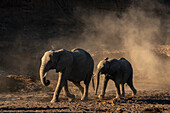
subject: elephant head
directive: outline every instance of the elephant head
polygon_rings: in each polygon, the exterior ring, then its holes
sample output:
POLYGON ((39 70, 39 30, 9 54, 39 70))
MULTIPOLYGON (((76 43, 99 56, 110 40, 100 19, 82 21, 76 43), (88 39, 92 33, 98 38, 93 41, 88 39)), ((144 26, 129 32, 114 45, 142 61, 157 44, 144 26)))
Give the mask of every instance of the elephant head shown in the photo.
POLYGON ((43 85, 47 86, 51 83, 50 82, 49 80, 46 80, 46 76, 49 70, 54 69, 56 69, 56 72, 62 72, 67 66, 71 65, 73 61, 73 57, 71 53, 72 52, 67 51, 63 49, 56 51, 52 50, 45 52, 41 60, 40 73, 40 79, 43 85))
POLYGON ((105 59, 100 61, 97 66, 97 71, 96 72, 97 76, 97 80, 96 91, 96 95, 97 93, 100 79, 100 74, 107 74, 109 70, 110 64, 109 60, 108 62, 108 57, 106 58, 105 59))

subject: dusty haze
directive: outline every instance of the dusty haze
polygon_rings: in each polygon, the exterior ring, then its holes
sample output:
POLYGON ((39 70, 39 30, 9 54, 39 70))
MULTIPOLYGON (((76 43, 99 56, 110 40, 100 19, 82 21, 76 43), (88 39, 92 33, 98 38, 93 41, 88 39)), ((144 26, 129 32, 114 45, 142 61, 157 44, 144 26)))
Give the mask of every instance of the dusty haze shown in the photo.
MULTIPOLYGON (((92 56, 94 58, 95 64, 94 70, 96 70, 96 66, 98 62, 102 59, 106 57, 120 59, 118 58, 124 57, 130 61, 134 69, 134 81, 141 80, 151 81, 157 84, 160 83, 164 85, 170 81, 169 75, 170 73, 169 69, 170 63, 169 57, 165 57, 157 54, 156 49, 161 45, 166 45, 170 44, 170 39, 169 32, 170 25, 167 24, 170 23, 168 14, 165 9, 169 7, 154 1, 147 1, 143 2, 136 2, 129 7, 125 10, 121 12, 117 11, 99 10, 94 10, 90 11, 86 9, 78 7, 74 12, 74 16, 80 23, 74 27, 71 27, 69 32, 64 29, 52 26, 49 31, 49 34, 54 32, 58 30, 60 34, 49 35, 50 38, 44 38, 40 39, 36 38, 43 36, 33 31, 29 31, 30 28, 24 28, 26 29, 25 33, 18 33, 17 37, 14 41, 13 47, 10 49, 9 56, 6 56, 9 60, 5 63, 10 70, 11 67, 14 71, 9 74, 27 74, 32 75, 36 78, 39 78, 38 72, 39 72, 40 59, 45 51, 51 49, 58 49, 63 48, 69 50, 76 48, 81 48, 87 50, 92 56), (34 36, 36 40, 32 40, 34 36), (29 42, 33 45, 28 45, 29 42), (79 28, 75 27, 79 25, 79 28), (20 61, 21 58, 24 61, 20 61), (23 37, 25 38, 23 41, 23 37)), ((52 78, 55 73, 52 72, 48 75, 52 78)))
POLYGON ((93 12, 87 15, 83 15, 81 18, 85 25, 84 29, 82 34, 78 35, 78 40, 73 38, 59 41, 60 40, 52 41, 52 47, 57 48, 68 48, 70 49, 76 47, 82 48, 90 52, 93 57, 95 61, 95 69, 98 62, 102 59, 106 57, 113 58, 118 58, 124 57, 128 59, 131 63, 134 69, 134 81, 141 80, 147 83, 151 82, 159 87, 159 82, 161 87, 162 85, 168 88, 170 84, 168 84, 170 80, 169 76, 170 72, 169 70, 170 64, 170 60, 157 54, 156 53, 156 49, 162 44, 170 44, 169 39, 170 37, 166 31, 169 30, 164 31, 166 25, 162 23, 164 17, 159 16, 158 12, 154 11, 154 7, 165 8, 161 4, 155 3, 151 5, 149 10, 145 11, 142 6, 146 6, 147 4, 151 4, 151 2, 143 2, 137 7, 133 7, 133 6, 121 14, 115 12, 109 13, 111 12, 93 12))

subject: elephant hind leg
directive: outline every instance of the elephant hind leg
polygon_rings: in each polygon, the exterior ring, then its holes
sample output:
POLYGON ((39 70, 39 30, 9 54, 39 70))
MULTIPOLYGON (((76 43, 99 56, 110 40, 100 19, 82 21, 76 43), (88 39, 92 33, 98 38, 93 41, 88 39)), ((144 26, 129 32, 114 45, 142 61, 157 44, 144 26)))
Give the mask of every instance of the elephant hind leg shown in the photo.
POLYGON ((133 92, 132 96, 136 95, 137 91, 134 87, 135 86, 130 86, 129 84, 129 86, 133 92))
POLYGON ((121 97, 120 92, 120 84, 116 83, 115 82, 116 90, 116 99, 120 98, 121 97))
POLYGON ((83 95, 84 89, 80 84, 80 82, 75 82, 74 80, 73 84, 77 86, 81 92, 81 97, 83 95))
POLYGON ((88 95, 89 83, 84 83, 84 89, 83 96, 82 94, 81 100, 88 100, 88 95))
POLYGON ((87 75, 85 80, 84 81, 84 90, 81 100, 88 100, 88 96, 89 84, 91 80, 91 78, 93 74, 92 73, 87 75))
POLYGON ((64 90, 65 93, 67 97, 71 98, 75 98, 75 95, 71 94, 68 89, 68 85, 67 81, 65 81, 64 90))
POLYGON ((122 83, 121 86, 121 91, 122 89, 121 96, 121 97, 125 97, 125 92, 124 87, 124 83, 122 83))
POLYGON ((134 87, 132 79, 132 77, 130 77, 127 83, 129 87, 130 87, 133 92, 132 96, 136 95, 137 91, 134 87))

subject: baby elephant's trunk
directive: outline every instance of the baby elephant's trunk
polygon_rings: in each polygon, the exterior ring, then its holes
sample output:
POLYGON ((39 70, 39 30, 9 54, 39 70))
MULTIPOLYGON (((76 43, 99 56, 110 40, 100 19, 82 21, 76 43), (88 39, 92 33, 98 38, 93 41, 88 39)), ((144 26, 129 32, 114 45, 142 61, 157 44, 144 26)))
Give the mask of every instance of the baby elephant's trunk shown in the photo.
POLYGON ((97 95, 98 88, 100 79, 100 71, 97 71, 97 82, 96 89, 96 93, 95 94, 97 95))
POLYGON ((94 74, 92 77, 92 82, 93 90, 95 90, 94 81, 94 74))

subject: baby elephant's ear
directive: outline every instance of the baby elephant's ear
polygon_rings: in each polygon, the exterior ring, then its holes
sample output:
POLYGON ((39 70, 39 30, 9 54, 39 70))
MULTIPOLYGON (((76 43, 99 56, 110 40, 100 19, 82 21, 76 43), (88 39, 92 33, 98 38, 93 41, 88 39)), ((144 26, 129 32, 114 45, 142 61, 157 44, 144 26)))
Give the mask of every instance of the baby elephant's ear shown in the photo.
POLYGON ((110 58, 106 57, 105 60, 108 60, 110 58))

